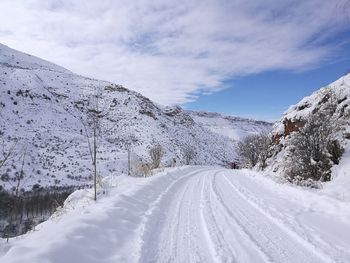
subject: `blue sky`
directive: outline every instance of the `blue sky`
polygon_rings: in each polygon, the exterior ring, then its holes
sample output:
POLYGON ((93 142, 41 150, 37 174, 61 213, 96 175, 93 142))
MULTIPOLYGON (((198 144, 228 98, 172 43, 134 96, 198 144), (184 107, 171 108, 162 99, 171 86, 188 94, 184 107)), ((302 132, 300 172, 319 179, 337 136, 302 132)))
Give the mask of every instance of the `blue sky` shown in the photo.
POLYGON ((300 72, 298 71, 288 71, 284 70, 276 71, 271 71, 247 76, 226 81, 225 85, 227 88, 209 95, 200 95, 196 101, 183 104, 184 108, 196 110, 215 111, 230 115, 235 115, 263 120, 272 121, 278 120, 289 106, 297 103, 304 97, 336 80, 346 73, 350 72, 350 43, 338 51, 340 56, 344 59, 338 59, 334 62, 325 62, 318 67, 300 72))
POLYGON ((79 74, 116 83, 139 92, 157 103, 165 105, 182 105, 187 108, 219 112, 271 120, 278 118, 287 107, 306 95, 341 76, 349 67, 350 0, 216 0, 73 0, 0 0, 0 42, 13 48, 53 62, 79 74))

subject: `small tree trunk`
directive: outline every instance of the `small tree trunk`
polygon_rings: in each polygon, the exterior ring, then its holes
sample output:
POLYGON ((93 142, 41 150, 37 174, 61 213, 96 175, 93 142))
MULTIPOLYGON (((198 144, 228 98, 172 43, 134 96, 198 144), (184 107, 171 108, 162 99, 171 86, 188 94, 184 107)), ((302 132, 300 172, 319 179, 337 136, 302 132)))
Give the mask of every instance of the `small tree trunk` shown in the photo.
POLYGON ((131 176, 131 159, 129 158, 131 158, 130 154, 131 156, 130 152, 130 148, 128 148, 128 176, 131 176))
POLYGON ((94 152, 93 151, 94 157, 93 156, 94 168, 94 199, 96 202, 97 198, 97 161, 96 163, 97 157, 97 150, 96 133, 96 126, 94 129, 94 144, 93 148, 94 152))

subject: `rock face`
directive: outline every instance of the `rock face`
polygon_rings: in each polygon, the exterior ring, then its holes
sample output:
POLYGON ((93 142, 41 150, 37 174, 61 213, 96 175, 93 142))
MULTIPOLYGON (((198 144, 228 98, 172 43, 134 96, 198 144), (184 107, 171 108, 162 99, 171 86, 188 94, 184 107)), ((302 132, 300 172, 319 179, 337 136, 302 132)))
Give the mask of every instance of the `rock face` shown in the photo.
POLYGON ((127 149, 130 148, 136 159, 149 162, 149 148, 159 144, 164 149, 163 165, 169 165, 175 157, 177 164, 182 164, 184 157, 184 149, 191 147, 195 153, 192 163, 205 165, 222 164, 235 158, 235 143, 228 138, 212 131, 195 121, 191 115, 179 107, 164 107, 157 105, 142 95, 118 85, 77 75, 54 64, 0 45, 0 147, 8 150, 15 145, 15 151, 12 157, 0 171, 1 187, 10 188, 15 184, 14 178, 23 170, 23 177, 20 188, 30 189, 36 184, 53 186, 90 184, 91 162, 85 128, 91 133, 86 113, 91 105, 91 99, 99 92, 99 109, 102 113, 101 128, 104 132, 98 138, 98 172, 101 176, 115 174, 126 173, 127 165, 127 149))
POLYGON ((272 142, 275 144, 279 144, 282 137, 283 138, 284 138, 291 134, 292 132, 296 132, 300 130, 305 124, 305 121, 299 120, 292 121, 292 120, 285 118, 283 121, 284 128, 283 129, 283 133, 279 133, 275 134, 272 135, 272 142))
MULTIPOLYGON (((334 107, 332 119, 339 128, 337 139, 341 142, 342 148, 347 149, 349 144, 350 124, 350 73, 342 77, 328 86, 320 89, 309 96, 304 98, 297 104, 290 107, 284 114, 280 121, 276 122, 272 130, 272 134, 274 145, 274 155, 269 161, 269 168, 277 172, 285 161, 284 156, 286 147, 288 147, 288 138, 299 131, 305 124, 305 122, 317 113, 322 112, 326 112, 326 108, 330 99, 333 100, 332 104, 334 107), (332 97, 328 95, 332 93, 332 97)), ((344 154, 346 157, 347 153, 344 154)))

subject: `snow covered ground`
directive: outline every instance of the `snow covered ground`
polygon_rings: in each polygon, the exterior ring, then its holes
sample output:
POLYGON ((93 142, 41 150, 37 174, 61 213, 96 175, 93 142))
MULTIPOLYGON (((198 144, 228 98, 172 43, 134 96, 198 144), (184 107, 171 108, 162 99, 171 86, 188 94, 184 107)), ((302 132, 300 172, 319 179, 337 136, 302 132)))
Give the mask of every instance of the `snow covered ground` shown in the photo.
POLYGON ((278 184, 256 172, 241 170, 229 170, 213 167, 184 167, 180 168, 170 168, 150 178, 115 177, 113 181, 117 184, 107 190, 107 194, 100 197, 97 203, 91 201, 89 190, 81 190, 74 193, 66 202, 65 208, 56 213, 51 219, 38 226, 36 230, 21 237, 11 239, 7 245, 2 239, 0 254, 0 262, 8 263, 21 262, 151 262, 314 262, 350 262, 350 203, 324 194, 318 190, 307 190, 287 185, 278 184))

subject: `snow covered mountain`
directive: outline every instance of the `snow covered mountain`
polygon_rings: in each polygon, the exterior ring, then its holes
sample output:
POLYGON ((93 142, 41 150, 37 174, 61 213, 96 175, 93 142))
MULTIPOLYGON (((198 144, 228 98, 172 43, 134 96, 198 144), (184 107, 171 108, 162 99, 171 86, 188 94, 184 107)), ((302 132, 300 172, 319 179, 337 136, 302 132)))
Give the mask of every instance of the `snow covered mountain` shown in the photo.
MULTIPOLYGON (((102 175, 114 173, 125 173, 127 168, 127 149, 129 144, 134 155, 145 162, 148 162, 148 152, 151 146, 161 145, 165 152, 162 165, 168 165, 175 157, 178 163, 183 162, 185 149, 189 147, 194 149, 195 155, 192 164, 222 164, 235 158, 235 143, 230 139, 217 133, 218 127, 204 125, 204 119, 199 117, 202 113, 187 112, 178 107, 165 107, 157 105, 140 94, 114 84, 77 75, 63 68, 38 58, 14 50, 4 45, 0 45, 0 137, 2 146, 5 151, 14 147, 15 153, 1 170, 1 183, 7 188, 13 187, 16 183, 14 179, 19 173, 23 175, 20 188, 30 189, 36 184, 44 186, 48 185, 53 186, 85 184, 90 182, 91 164, 89 149, 85 134, 84 119, 90 97, 98 90, 101 94, 101 109, 108 114, 104 116, 102 125, 105 131, 99 140, 99 173, 102 175)), ((245 134, 257 131, 253 122, 242 128, 237 124, 225 127, 225 133, 236 140, 245 134), (238 129, 230 134, 226 128, 238 129), (230 136, 237 133, 240 136, 230 136)))
POLYGON ((275 171, 281 172, 283 165, 286 160, 286 148, 289 146, 291 137, 295 136, 310 118, 321 112, 327 112, 331 99, 332 110, 329 119, 334 127, 335 125, 338 131, 335 139, 339 141, 340 145, 344 150, 343 154, 338 165, 334 165, 332 169, 332 176, 333 180, 346 180, 341 183, 342 184, 346 181, 350 185, 350 168, 349 166, 350 160, 350 78, 350 72, 329 85, 320 89, 309 96, 304 98, 297 104, 290 107, 279 121, 275 123, 272 131, 273 139, 275 146, 275 151, 273 157, 269 160, 270 165, 269 169, 275 171))
POLYGON ((270 132, 272 128, 272 124, 268 122, 249 119, 233 116, 226 116, 219 113, 212 112, 194 111, 187 111, 194 120, 198 123, 207 128, 213 132, 220 134, 229 138, 235 141, 241 140, 248 135, 266 132, 266 134, 270 132))

